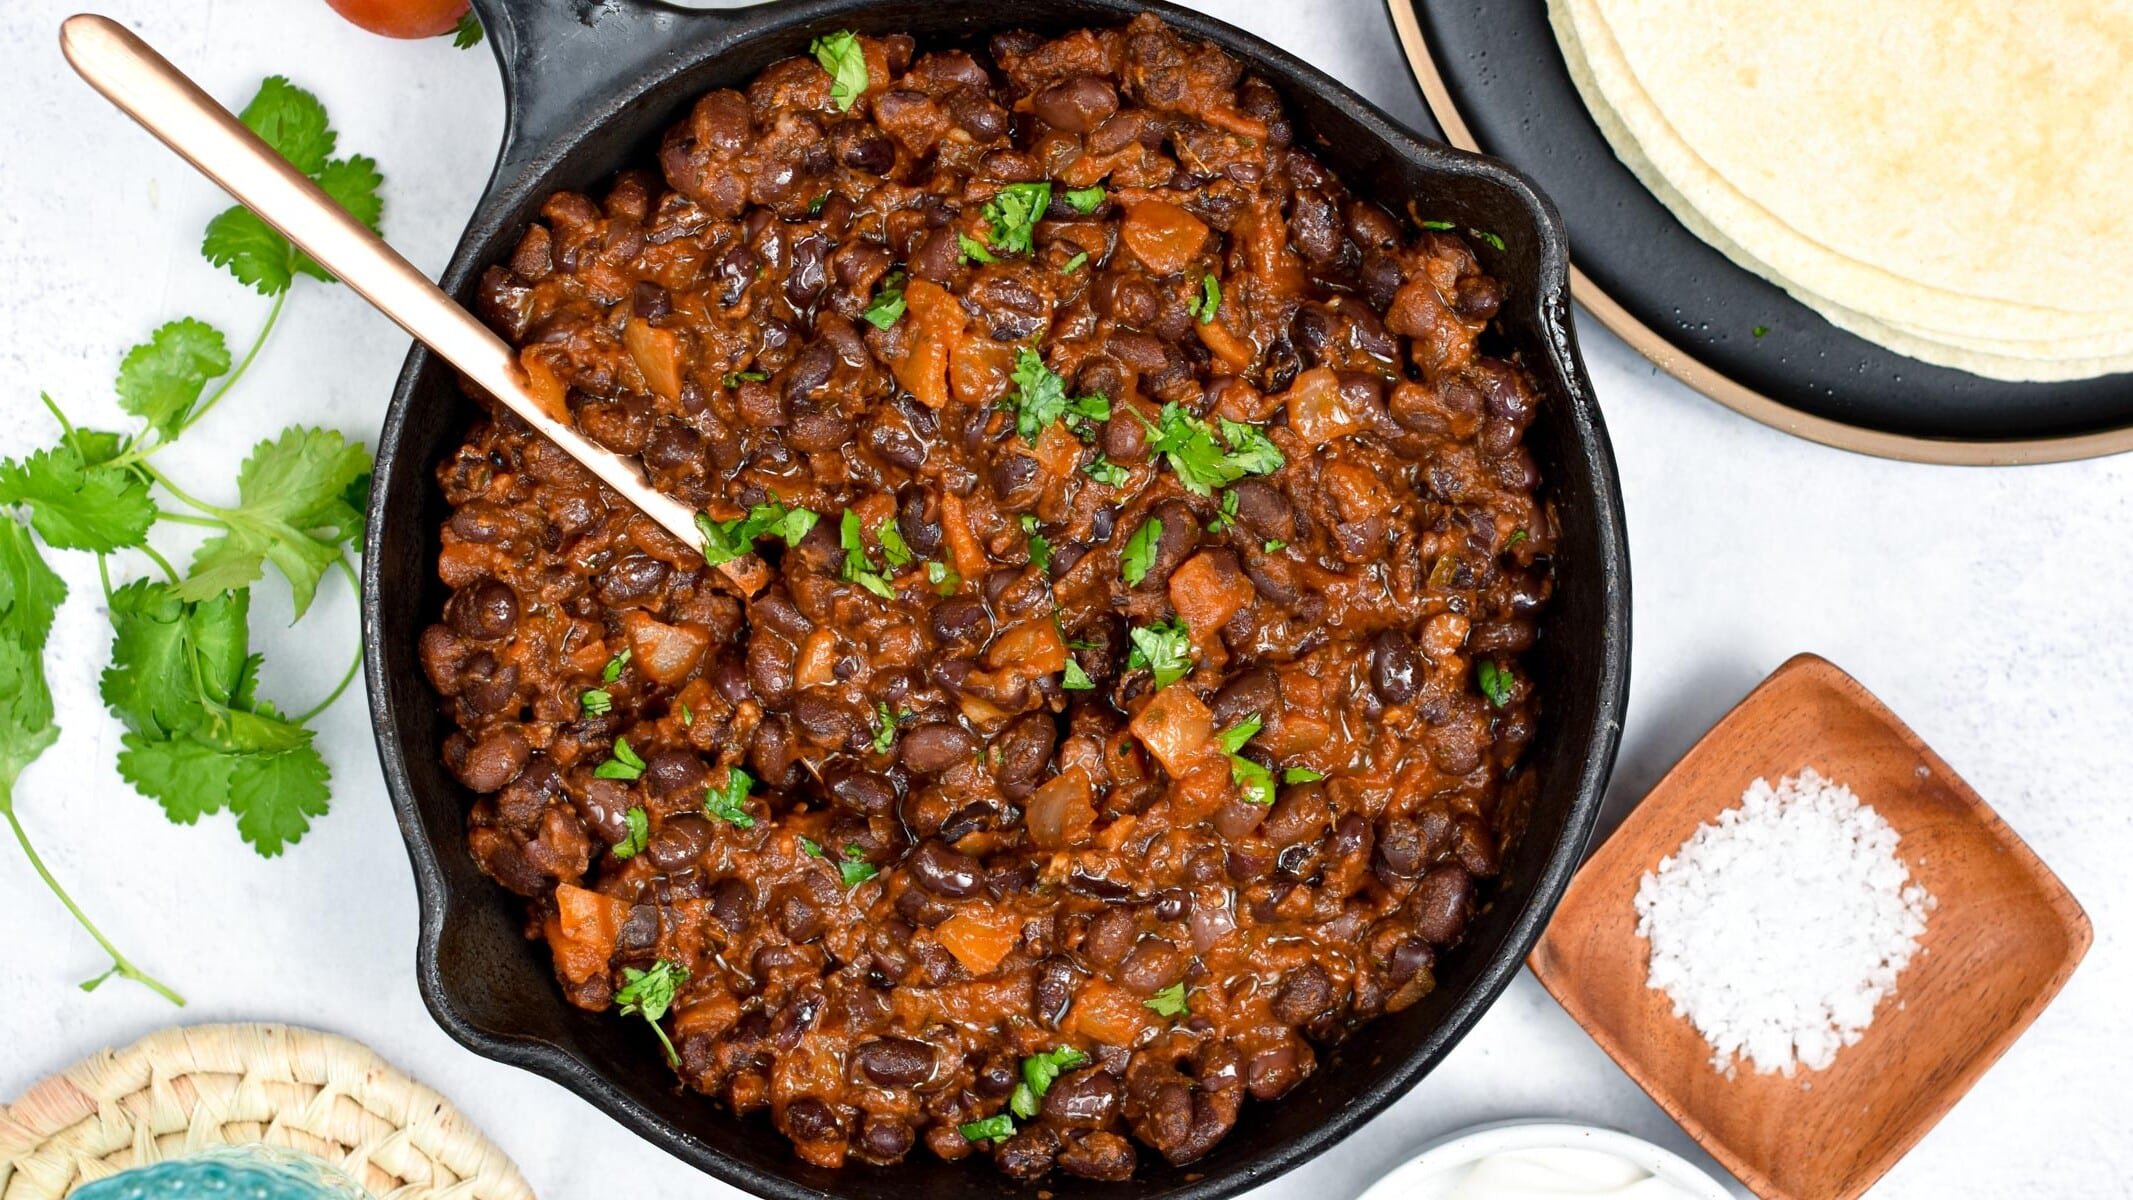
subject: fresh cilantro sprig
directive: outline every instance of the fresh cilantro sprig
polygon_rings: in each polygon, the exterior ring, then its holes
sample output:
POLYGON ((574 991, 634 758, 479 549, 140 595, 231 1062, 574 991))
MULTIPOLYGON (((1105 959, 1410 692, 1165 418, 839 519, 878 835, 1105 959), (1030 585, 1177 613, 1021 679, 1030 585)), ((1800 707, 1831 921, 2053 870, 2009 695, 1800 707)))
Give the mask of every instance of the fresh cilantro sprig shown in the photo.
POLYGON ((696 518, 697 529, 703 539, 702 548, 707 565, 718 566, 753 552, 755 541, 766 536, 777 536, 789 546, 796 545, 812 530, 818 519, 817 514, 805 508, 789 508, 778 500, 753 506, 744 517, 720 520, 699 512, 696 518))
POLYGON ((1223 731, 1216 738, 1220 749, 1231 759, 1231 777, 1246 802, 1264 806, 1271 806, 1276 798, 1272 773, 1268 768, 1241 755, 1242 748, 1262 729, 1262 717, 1255 711, 1223 731))
POLYGON ((886 755, 895 745, 897 727, 912 715, 910 709, 892 710, 886 701, 877 701, 875 713, 875 731, 871 744, 875 753, 886 755))
POLYGON ((845 581, 855 583, 883 599, 895 599, 897 594, 894 587, 883 574, 872 567, 864 537, 862 520, 853 510, 845 509, 840 522, 840 543, 845 554, 840 575, 845 581))
POLYGON ((1034 228, 1049 206, 1053 186, 1047 181, 1008 184, 983 206, 982 213, 988 227, 988 241, 992 249, 1009 254, 1029 253, 1032 249, 1034 228))
POLYGON ((679 988, 689 977, 688 968, 680 963, 660 958, 649 969, 623 968, 624 985, 613 994, 621 1015, 641 1015, 658 1037, 671 1065, 679 1065, 678 1054, 660 1022, 671 1008, 679 988))
POLYGON ((1188 989, 1182 981, 1158 991, 1142 1004, 1162 1017, 1173 1018, 1183 1015, 1190 1010, 1188 989))
POLYGON ((1484 695, 1493 707, 1501 709, 1510 703, 1517 680, 1513 670, 1508 666, 1484 659, 1477 664, 1476 671, 1477 682, 1484 695))
POLYGON ((1049 574, 1052 555, 1052 546, 1049 539, 1041 532, 1041 525, 1037 517, 1031 514, 1021 514, 1019 521, 1026 537, 1030 565, 1041 574, 1049 574))
POLYGON ((1165 523, 1159 518, 1150 517, 1130 536, 1123 549, 1121 559, 1121 578, 1129 586, 1139 586, 1155 562, 1165 523))
POLYGON ((841 859, 837 862, 841 883, 848 889, 878 875, 878 869, 866 859, 864 850, 858 846, 849 844, 844 847, 841 859))
POLYGON ((1221 305, 1222 291, 1219 279, 1211 272, 1202 275, 1200 292, 1187 306, 1200 325, 1213 323, 1221 305))
POLYGON ((1084 215, 1093 214, 1105 201, 1107 194, 1106 188, 1099 184, 1085 188, 1069 189, 1063 192, 1064 199, 1073 210, 1084 215))
POLYGON ((1176 402, 1165 403, 1156 422, 1136 414, 1148 430, 1148 450, 1162 455, 1183 486, 1197 495, 1211 495, 1215 488, 1227 486, 1248 475, 1268 474, 1280 469, 1286 460, 1279 449, 1256 426, 1219 418, 1220 439, 1214 426, 1176 402))
POLYGON ((1024 347, 1019 350, 1011 376, 1016 390, 1003 404, 1015 415, 1017 433, 1027 442, 1034 444, 1044 428, 1056 421, 1063 421, 1076 433, 1085 435, 1090 424, 1109 420, 1112 412, 1110 401, 1099 394, 1068 398, 1064 378, 1049 369, 1035 349, 1024 347))
POLYGON ((623 813, 625 831, 623 839, 611 846, 611 855, 618 860, 628 860, 643 852, 649 841, 649 819, 645 809, 640 806, 633 806, 623 813))
POLYGON ((455 27, 446 35, 452 37, 454 47, 463 50, 475 47, 484 39, 485 29, 479 19, 471 10, 462 15, 455 27))
POLYGON ((1182 620, 1172 617, 1144 627, 1135 627, 1129 630, 1130 649, 1126 666, 1129 670, 1150 669, 1157 691, 1190 673, 1193 663, 1189 629, 1182 620))
MULTIPOLYGON (((378 192, 383 180, 373 159, 360 155, 332 158, 338 140, 323 106, 314 95, 281 76, 269 77, 239 116, 242 122, 372 231, 378 232, 384 204, 378 192)), ((335 282, 325 269, 242 205, 228 208, 209 222, 201 248, 204 256, 262 294, 277 297, 286 292, 298 273, 326 282, 335 282)))
POLYGON ((907 307, 904 293, 905 273, 899 268, 890 272, 883 280, 873 300, 861 315, 878 329, 886 330, 892 328, 904 315, 907 307))
POLYGON ((626 737, 618 737, 613 744, 610 757, 595 768, 594 773, 596 778, 620 781, 634 781, 642 776, 646 768, 646 763, 630 745, 626 737))
POLYGON ((755 818, 745 809, 746 802, 754 783, 753 777, 742 768, 729 766, 723 786, 707 790, 704 808, 706 814, 741 829, 752 829, 756 823, 755 818))
POLYGON ((958 1125, 958 1133, 970 1142, 999 1141, 1013 1136, 1016 1128, 1011 1114, 1003 1112, 987 1118, 958 1125))

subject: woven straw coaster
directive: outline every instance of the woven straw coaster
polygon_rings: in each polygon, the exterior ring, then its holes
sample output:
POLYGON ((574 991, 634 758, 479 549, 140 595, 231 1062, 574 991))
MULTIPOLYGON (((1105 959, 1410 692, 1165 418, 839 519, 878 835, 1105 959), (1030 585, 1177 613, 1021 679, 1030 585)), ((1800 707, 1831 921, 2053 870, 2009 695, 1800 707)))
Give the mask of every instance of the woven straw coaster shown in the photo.
POLYGON ((164 1030, 121 1050, 106 1050, 35 1086, 0 1114, 0 1200, 57 1200, 76 1188, 125 1169, 219 1145, 261 1142, 308 1152, 339 1167, 380 1200, 533 1200, 533 1194, 511 1161, 435 1091, 406 1077, 359 1043, 316 1031, 266 1023, 182 1027, 164 1030))

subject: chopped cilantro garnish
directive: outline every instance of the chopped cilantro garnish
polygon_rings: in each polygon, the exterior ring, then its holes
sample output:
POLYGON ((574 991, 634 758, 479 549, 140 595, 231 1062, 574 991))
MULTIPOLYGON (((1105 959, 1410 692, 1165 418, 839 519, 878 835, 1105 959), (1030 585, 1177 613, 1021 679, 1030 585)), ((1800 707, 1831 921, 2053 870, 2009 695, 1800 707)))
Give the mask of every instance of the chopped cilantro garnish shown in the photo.
POLYGON ((589 716, 604 716, 612 710, 612 695, 604 689, 587 689, 580 694, 580 706, 583 714, 589 716))
POLYGON ((887 754, 894 745, 897 726, 911 715, 910 710, 894 711, 884 700, 876 703, 876 728, 871 747, 878 754, 887 754))
POLYGON ((1061 686, 1065 690, 1093 690, 1095 686, 1092 680, 1076 659, 1069 657, 1065 665, 1061 686))
POLYGON ((1114 487, 1122 486, 1130 476, 1127 468, 1110 460, 1100 453, 1096 459, 1083 468, 1085 474, 1100 483, 1114 487))
POLYGON ((826 204, 829 193, 825 192, 814 196, 810 201, 806 211, 810 217, 820 216, 826 204))
POLYGON ((1208 534, 1219 534, 1234 524, 1238 506, 1238 499, 1234 491, 1223 491, 1217 515, 1205 527, 1208 534))
POLYGON ((864 51, 857 37, 851 31, 841 31, 812 40, 810 49, 817 62, 831 76, 831 99, 840 112, 848 112, 869 86, 869 75, 864 51))
POLYGON ((1129 538, 1123 549, 1120 570, 1123 581, 1130 586, 1139 586, 1154 564, 1164 525, 1160 519, 1150 517, 1129 538))
POLYGON ((1004 403, 1015 415, 1016 431, 1026 441, 1034 444, 1044 428, 1055 421, 1065 421, 1071 429, 1081 432, 1088 423, 1109 420, 1112 406, 1107 398, 1097 395, 1068 398, 1064 379, 1049 369, 1035 349, 1024 347, 1018 351, 1012 377, 1016 390, 1004 403))
POLYGON ((767 374, 759 370, 744 370, 725 373, 722 379, 724 386, 729 389, 735 389, 743 382, 761 382, 767 380, 767 374))
POLYGON ((1052 185, 1047 181, 1010 184, 1000 190, 982 209, 988 228, 988 240, 992 248, 1004 253, 1026 253, 1031 250, 1034 227, 1049 205, 1052 185))
POLYGON ((1290 767, 1283 772, 1282 779, 1285 784, 1300 784, 1320 781, 1326 778, 1324 774, 1316 770, 1306 767, 1290 767))
POLYGON ((1172 617, 1146 627, 1135 627, 1128 632, 1132 647, 1128 656, 1127 669, 1149 669, 1158 690, 1184 677, 1192 668, 1191 644, 1189 630, 1181 620, 1172 617))
POLYGON ((818 519, 817 514, 805 508, 788 508, 780 502, 773 501, 750 508, 747 516, 720 521, 700 512, 695 523, 704 540, 702 548, 707 565, 717 566, 751 553, 756 540, 765 536, 777 536, 788 545, 795 545, 811 531, 818 519))
POLYGON ((840 521, 840 542, 845 554, 841 575, 844 580, 858 584, 883 599, 895 599, 895 589, 880 573, 871 567, 863 537, 862 522, 857 513, 846 508, 840 521))
POLYGON ((1506 250, 1506 243, 1498 234, 1489 231, 1469 228, 1468 233, 1499 251, 1506 250))
POLYGON ((1038 518, 1029 514, 1023 514, 1019 519, 1022 528, 1026 534, 1030 565, 1041 573, 1048 573, 1051 559, 1051 543, 1041 532, 1038 518))
POLYGON ((1076 253, 1065 262, 1060 269, 1062 274, 1072 274, 1088 262, 1089 256, 1085 251, 1076 253))
POLYGON ((611 854, 618 860, 628 860, 643 851, 648 841, 649 834, 648 817, 642 806, 629 808, 624 814, 625 832, 624 839, 611 847, 611 854))
POLYGON ((1528 539, 1528 531, 1521 527, 1513 531, 1504 544, 1506 550, 1528 539))
POLYGON ((916 559, 902 535, 896 519, 892 517, 880 523, 876 530, 876 536, 882 548, 884 558, 891 569, 900 569, 916 559))
POLYGON ((1207 273, 1202 275, 1200 295, 1189 303, 1189 308, 1200 324, 1205 325, 1213 321, 1220 307, 1222 295, 1220 283, 1215 274, 1207 273))
POLYGON ((1456 228, 1455 222, 1444 220, 1426 220, 1421 223, 1424 229, 1434 231, 1448 231, 1456 228))
POLYGON ((1015 1127, 1011 1114, 1003 1112, 981 1120, 965 1123, 958 1127, 958 1132, 968 1141, 975 1142, 1003 1140, 1014 1135, 1015 1127))
POLYGON ((1264 553, 1271 554, 1278 552, 1286 547, 1288 543, 1280 539, 1269 539, 1263 543, 1262 549, 1264 553))
POLYGON ((1760 339, 1766 336, 1770 331, 1769 327, 1759 324, 1752 328, 1751 333, 1754 338, 1760 339))
POLYGON ((796 839, 798 845, 805 853, 812 857, 825 858, 826 854, 821 845, 804 835, 800 835, 796 839))
POLYGON ((876 876, 879 870, 866 860, 864 851, 858 846, 849 844, 844 848, 842 860, 837 863, 841 880, 845 887, 849 888, 876 876))
POLYGON ((1103 204, 1107 194, 1106 188, 1100 183, 1089 187, 1065 190, 1063 195, 1068 205, 1077 212, 1084 215, 1091 214, 1103 204))
POLYGON ((603 682, 612 683, 618 681, 631 656, 631 651, 626 648, 609 659, 603 668, 601 677, 603 682))
POLYGON ((1268 768, 1252 760, 1233 753, 1230 757, 1232 781, 1240 790, 1241 796, 1246 802, 1263 806, 1273 805, 1275 798, 1274 780, 1268 768))
POLYGON ((1021 1066, 1022 1080, 1016 1087, 1010 1099, 1010 1111, 1024 1119, 1034 1119, 1038 1114, 1042 1099, 1062 1072, 1084 1065, 1090 1061, 1086 1053, 1074 1047, 1063 1046, 1050 1051, 1026 1057, 1021 1066))
POLYGON ((1251 474, 1266 474, 1279 469, 1285 461, 1279 449, 1253 426, 1224 419, 1220 421, 1225 447, 1207 421, 1174 402, 1165 404, 1156 423, 1139 416, 1149 431, 1148 449, 1161 453, 1186 489, 1202 496, 1251 474))
POLYGON ((879 329, 887 330, 896 324, 905 314, 906 304, 904 293, 905 273, 899 268, 885 276, 873 300, 862 314, 865 319, 879 329))
POLYGON ((959 589, 961 581, 957 573, 945 564, 937 561, 929 561, 925 564, 927 581, 942 595, 952 595, 959 589))
POLYGON ((1218 743, 1224 753, 1233 755, 1238 753, 1246 743, 1263 728, 1263 720, 1259 713, 1253 712, 1218 734, 1218 743))
POLYGON ((984 244, 964 233, 958 232, 957 237, 960 254, 958 260, 961 264, 973 261, 984 263, 993 263, 997 261, 984 244))
POLYGON ((1509 703, 1517 679, 1511 668, 1483 659, 1476 667, 1477 681, 1484 695, 1495 708, 1503 708, 1509 703))
POLYGON ((599 764, 594 773, 598 778, 628 781, 638 779, 645 770, 645 762, 630 746, 626 737, 617 737, 609 759, 599 764))
POLYGON ((707 816, 714 817, 742 829, 754 828, 756 821, 744 806, 754 783, 753 777, 742 768, 729 766, 723 786, 716 788, 707 788, 703 809, 707 816))
POLYGON ((1160 990, 1143 1003, 1145 1007, 1164 1017, 1175 1018, 1189 1011, 1188 995, 1184 982, 1179 982, 1160 990))
POLYGON ((659 1037, 671 1065, 678 1065, 679 1059, 672 1043, 659 1023, 671 1007, 678 988, 690 976, 686 966, 662 958, 645 970, 629 967, 623 968, 624 985, 613 994, 621 1015, 641 1015, 659 1037))

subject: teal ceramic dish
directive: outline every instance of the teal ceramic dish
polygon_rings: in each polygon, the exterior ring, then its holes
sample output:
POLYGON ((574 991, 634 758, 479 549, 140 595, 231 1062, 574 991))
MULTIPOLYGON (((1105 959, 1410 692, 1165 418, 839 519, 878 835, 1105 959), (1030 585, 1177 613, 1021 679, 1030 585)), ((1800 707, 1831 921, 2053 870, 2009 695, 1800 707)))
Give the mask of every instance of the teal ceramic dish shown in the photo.
POLYGON ((213 1149, 194 1156, 133 1168, 73 1191, 71 1200, 372 1200, 371 1195, 338 1169, 310 1155, 274 1147, 251 1145, 213 1149))

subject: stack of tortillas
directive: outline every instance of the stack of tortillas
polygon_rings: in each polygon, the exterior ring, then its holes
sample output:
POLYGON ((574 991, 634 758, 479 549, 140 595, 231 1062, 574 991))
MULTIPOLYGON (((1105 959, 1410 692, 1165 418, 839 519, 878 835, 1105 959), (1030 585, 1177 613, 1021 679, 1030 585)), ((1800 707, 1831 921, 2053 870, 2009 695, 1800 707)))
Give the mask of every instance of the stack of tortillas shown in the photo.
POLYGON ((1582 96, 1621 160, 1697 235, 1843 328, 1907 356, 2003 380, 2070 380, 2133 370, 2133 0, 1574 0, 1549 0, 1551 20, 1582 96))

